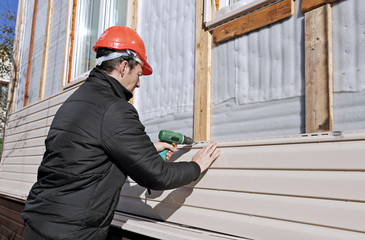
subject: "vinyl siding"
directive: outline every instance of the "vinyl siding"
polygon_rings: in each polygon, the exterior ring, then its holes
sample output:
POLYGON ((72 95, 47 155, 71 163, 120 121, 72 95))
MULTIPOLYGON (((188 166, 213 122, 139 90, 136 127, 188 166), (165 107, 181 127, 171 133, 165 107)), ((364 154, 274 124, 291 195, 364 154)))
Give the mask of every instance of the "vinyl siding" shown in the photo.
POLYGON ((53 118, 57 110, 67 97, 71 95, 78 86, 75 86, 63 92, 46 99, 35 104, 30 105, 27 107, 10 115, 6 127, 2 157, 0 165, 0 194, 2 194, 25 200, 31 187, 36 181, 38 167, 42 159, 45 150, 44 141, 46 137, 53 118))
MULTIPOLYGON (((362 156, 365 152, 365 140, 336 142, 344 136, 302 136, 298 135, 272 139, 250 139, 232 142, 220 142, 223 153, 205 175, 192 184, 175 190, 163 191, 152 191, 151 195, 147 194, 146 189, 137 185, 131 180, 124 186, 118 210, 127 213, 170 222, 257 240, 263 239, 365 239, 365 233, 365 195, 363 191, 359 191, 365 183, 365 163, 362 156), (273 143, 265 144, 265 140, 273 143)), ((206 144, 201 144, 191 149, 183 150, 179 161, 188 160, 206 144)))

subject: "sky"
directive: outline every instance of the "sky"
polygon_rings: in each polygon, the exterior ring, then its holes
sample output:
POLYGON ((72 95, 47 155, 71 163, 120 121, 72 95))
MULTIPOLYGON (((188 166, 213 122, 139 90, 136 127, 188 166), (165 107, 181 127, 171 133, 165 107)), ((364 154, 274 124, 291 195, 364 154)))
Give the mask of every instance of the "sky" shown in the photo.
POLYGON ((0 0, 0 12, 5 12, 3 11, 11 10, 15 12, 17 12, 18 2, 18 0, 0 0))

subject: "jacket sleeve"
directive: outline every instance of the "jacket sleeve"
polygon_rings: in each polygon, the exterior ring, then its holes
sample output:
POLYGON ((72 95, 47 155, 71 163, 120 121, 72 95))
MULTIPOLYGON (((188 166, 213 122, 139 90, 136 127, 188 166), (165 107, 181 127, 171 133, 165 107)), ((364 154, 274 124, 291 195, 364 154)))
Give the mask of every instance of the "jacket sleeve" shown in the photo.
POLYGON ((144 131, 144 127, 140 121, 136 110, 130 103, 120 101, 109 106, 104 115, 101 131, 104 149, 110 158, 125 174, 129 176, 140 185, 155 190, 160 190, 176 188, 190 183, 198 178, 200 174, 200 168, 198 164, 194 162, 167 162, 162 159, 148 136, 144 131))

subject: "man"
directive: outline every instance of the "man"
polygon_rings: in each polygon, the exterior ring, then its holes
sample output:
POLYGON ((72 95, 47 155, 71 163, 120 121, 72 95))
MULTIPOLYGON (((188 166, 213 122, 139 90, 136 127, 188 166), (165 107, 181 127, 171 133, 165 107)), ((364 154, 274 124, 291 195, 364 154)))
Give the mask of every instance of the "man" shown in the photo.
POLYGON ((166 162, 159 156, 158 152, 169 148, 168 159, 175 150, 173 146, 160 142, 152 143, 139 119, 136 109, 128 102, 135 88, 140 87, 139 76, 152 74, 152 67, 147 63, 143 41, 134 30, 120 25, 107 29, 100 37, 93 49, 97 52, 97 67, 92 70, 87 80, 64 103, 58 111, 53 121, 46 140, 46 151, 38 171, 38 179, 30 191, 26 205, 22 215, 28 225, 23 239, 105 239, 118 202, 122 185, 128 175, 140 185, 150 189, 160 190, 176 188, 190 183, 198 178, 201 172, 205 171, 220 154, 215 141, 211 143, 196 154, 190 162, 166 162))

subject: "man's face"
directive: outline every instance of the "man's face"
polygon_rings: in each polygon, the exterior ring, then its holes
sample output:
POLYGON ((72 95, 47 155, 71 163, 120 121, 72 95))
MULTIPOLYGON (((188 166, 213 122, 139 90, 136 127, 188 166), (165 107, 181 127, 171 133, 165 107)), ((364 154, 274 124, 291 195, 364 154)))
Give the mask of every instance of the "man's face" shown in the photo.
POLYGON ((139 77, 142 76, 142 66, 139 64, 138 64, 132 69, 130 69, 128 65, 126 65, 124 74, 121 80, 121 84, 128 90, 131 92, 133 92, 135 88, 139 88, 140 86, 140 84, 139 77))

